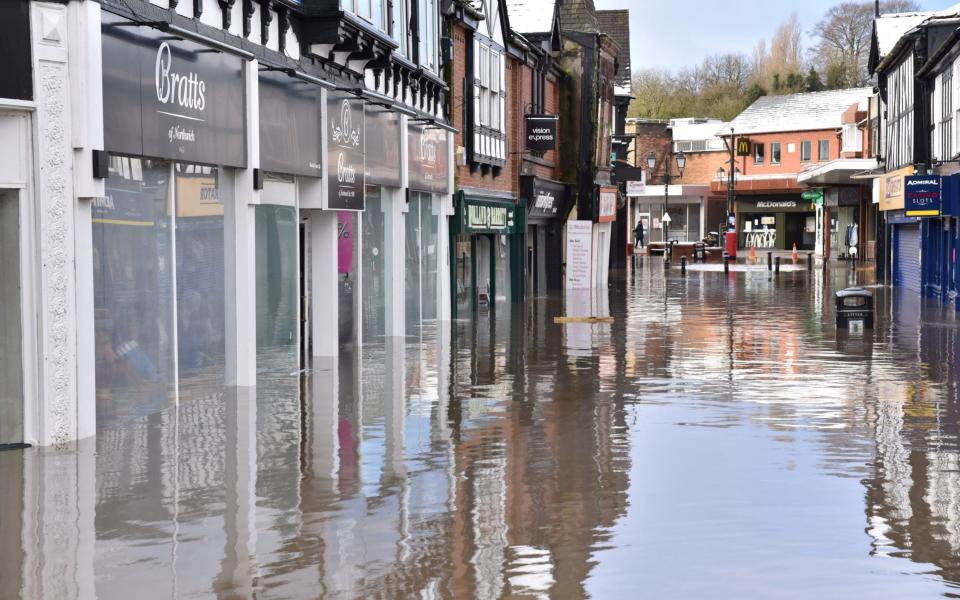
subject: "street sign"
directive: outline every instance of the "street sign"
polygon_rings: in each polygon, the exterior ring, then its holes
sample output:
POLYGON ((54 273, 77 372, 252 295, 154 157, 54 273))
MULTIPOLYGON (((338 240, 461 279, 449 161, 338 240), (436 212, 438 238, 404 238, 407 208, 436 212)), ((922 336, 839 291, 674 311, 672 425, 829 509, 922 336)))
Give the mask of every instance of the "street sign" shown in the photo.
POLYGON ((662 222, 664 225, 669 224, 672 220, 669 214, 665 213, 662 218, 662 222))
POLYGON ((806 191, 801 194, 801 198, 806 201, 813 202, 818 204, 822 204, 823 198, 823 190, 818 188, 819 189, 813 189, 806 191))
POLYGON ((736 149, 737 153, 737 156, 743 157, 747 157, 751 155, 752 145, 750 139, 746 138, 741 138, 737 140, 737 145, 736 149))

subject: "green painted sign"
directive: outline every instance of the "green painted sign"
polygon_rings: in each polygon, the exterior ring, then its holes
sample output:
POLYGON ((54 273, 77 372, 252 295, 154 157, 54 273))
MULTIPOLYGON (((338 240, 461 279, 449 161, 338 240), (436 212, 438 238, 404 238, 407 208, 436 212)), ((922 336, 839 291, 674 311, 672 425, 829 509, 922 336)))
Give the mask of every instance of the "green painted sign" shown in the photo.
POLYGON ((808 201, 813 202, 819 205, 823 203, 824 194, 822 189, 812 189, 802 193, 801 196, 802 199, 808 201))

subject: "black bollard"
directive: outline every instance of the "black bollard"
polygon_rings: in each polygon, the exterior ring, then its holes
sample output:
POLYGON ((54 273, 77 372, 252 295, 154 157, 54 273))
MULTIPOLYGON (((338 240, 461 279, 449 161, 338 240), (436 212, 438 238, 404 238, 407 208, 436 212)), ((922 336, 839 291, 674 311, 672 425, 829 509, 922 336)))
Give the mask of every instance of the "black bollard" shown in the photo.
POLYGON ((778 255, 778 257, 776 257, 775 266, 775 270, 777 275, 779 275, 780 271, 781 259, 778 255))
POLYGON ((808 270, 812 270, 813 266, 813 253, 808 253, 808 270))
POLYGON ((767 255, 768 271, 773 269, 772 260, 772 252, 768 252, 767 255))
POLYGON ((685 275, 686 273, 686 268, 687 258, 688 257, 685 256, 681 257, 681 273, 685 275))
POLYGON ((729 275, 729 256, 725 255, 723 259, 724 265, 724 272, 729 275))

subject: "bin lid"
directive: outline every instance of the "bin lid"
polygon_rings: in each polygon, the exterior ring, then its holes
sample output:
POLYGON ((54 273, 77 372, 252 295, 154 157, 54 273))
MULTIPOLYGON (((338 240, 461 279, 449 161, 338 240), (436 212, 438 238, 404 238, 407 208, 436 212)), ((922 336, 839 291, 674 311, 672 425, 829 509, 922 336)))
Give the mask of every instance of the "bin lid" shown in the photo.
POLYGON ((837 298, 854 297, 872 297, 873 293, 861 287, 856 287, 854 288, 849 288, 839 291, 835 294, 837 298))

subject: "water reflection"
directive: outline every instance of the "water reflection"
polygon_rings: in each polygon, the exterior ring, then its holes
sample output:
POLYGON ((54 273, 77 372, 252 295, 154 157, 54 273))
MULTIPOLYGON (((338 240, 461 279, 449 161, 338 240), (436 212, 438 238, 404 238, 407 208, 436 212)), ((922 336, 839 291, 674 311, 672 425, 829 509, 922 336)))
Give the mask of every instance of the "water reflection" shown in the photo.
POLYGON ((101 429, 95 443, 81 443, 73 452, 0 452, 0 597, 53 598, 206 597, 305 597, 541 598, 618 597, 626 590, 671 597, 869 596, 897 598, 960 594, 960 440, 957 387, 960 326, 951 312, 910 295, 877 288, 878 328, 861 335, 834 331, 833 291, 852 284, 870 284, 872 273, 841 268, 811 273, 671 273, 653 262, 612 281, 608 294, 578 299, 548 298, 445 325, 428 323, 410 340, 378 342, 344 355, 335 367, 298 378, 291 346, 262 348, 256 390, 223 389, 201 373, 185 382, 173 407, 101 429), (557 326, 552 317, 573 310, 614 317, 614 324, 557 326))

